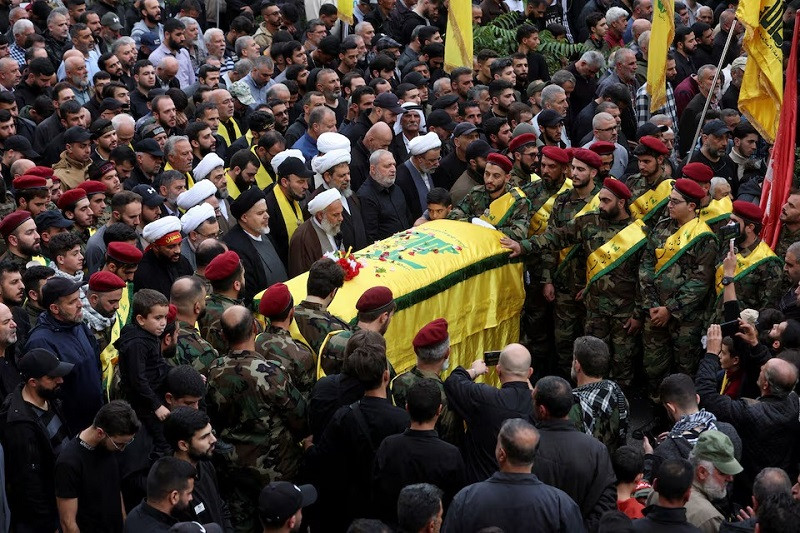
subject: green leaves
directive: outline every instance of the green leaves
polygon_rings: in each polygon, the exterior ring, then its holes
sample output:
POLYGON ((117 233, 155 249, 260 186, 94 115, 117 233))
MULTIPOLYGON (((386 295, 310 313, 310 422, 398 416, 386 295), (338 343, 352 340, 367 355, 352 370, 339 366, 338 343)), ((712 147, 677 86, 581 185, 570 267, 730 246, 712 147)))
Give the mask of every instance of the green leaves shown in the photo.
POLYGON ((518 45, 516 38, 516 32, 519 25, 518 13, 512 11, 499 16, 486 25, 473 27, 473 47, 476 53, 484 49, 490 49, 495 51, 502 56, 507 56, 517 51, 518 45))

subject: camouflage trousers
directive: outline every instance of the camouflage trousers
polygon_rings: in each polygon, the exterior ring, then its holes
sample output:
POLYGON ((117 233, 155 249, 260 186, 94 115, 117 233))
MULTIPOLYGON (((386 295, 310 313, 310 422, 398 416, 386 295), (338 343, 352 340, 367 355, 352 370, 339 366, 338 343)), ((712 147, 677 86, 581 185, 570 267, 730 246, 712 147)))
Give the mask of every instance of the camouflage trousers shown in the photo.
POLYGON ((557 359, 556 364, 557 373, 565 377, 569 377, 572 364, 574 343, 575 339, 583 334, 586 315, 586 308, 582 301, 575 301, 575 295, 570 291, 557 288, 555 303, 555 329, 554 334, 557 359))
POLYGON ((658 397, 658 389, 662 380, 669 374, 673 372, 679 372, 694 376, 699 361, 701 348, 700 341, 703 330, 703 322, 681 322, 672 316, 665 327, 655 327, 648 316, 645 321, 642 338, 643 342, 643 364, 648 383, 648 393, 655 402, 658 397))
POLYGON ((611 359, 610 377, 621 386, 626 387, 630 385, 634 377, 635 362, 641 357, 641 337, 637 335, 630 336, 623 327, 630 317, 630 313, 623 315, 616 315, 604 314, 587 309, 587 315, 585 327, 585 334, 597 337, 603 340, 609 348, 611 359))

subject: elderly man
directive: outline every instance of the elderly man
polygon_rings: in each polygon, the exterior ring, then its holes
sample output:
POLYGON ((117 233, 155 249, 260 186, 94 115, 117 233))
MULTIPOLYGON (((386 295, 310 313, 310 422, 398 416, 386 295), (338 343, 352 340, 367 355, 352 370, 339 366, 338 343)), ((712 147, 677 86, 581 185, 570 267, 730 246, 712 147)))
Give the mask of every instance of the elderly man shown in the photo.
POLYGON ((351 181, 351 189, 356 192, 369 177, 369 159, 371 154, 380 149, 388 150, 393 137, 393 133, 391 127, 387 124, 383 122, 377 122, 368 129, 362 138, 360 138, 354 142, 351 140, 352 147, 350 167, 351 181))
POLYGON ((397 232, 411 227, 413 220, 410 216, 402 191, 395 186, 396 172, 396 164, 393 155, 387 150, 376 150, 370 157, 370 178, 358 189, 358 195, 363 207, 362 211, 367 238, 371 242, 383 239, 397 232))
POLYGON ((185 237, 181 243, 181 255, 187 259, 193 271, 197 268, 195 253, 200 243, 209 238, 216 238, 219 234, 219 224, 213 206, 207 203, 202 203, 191 208, 185 213, 181 219, 182 231, 185 237))
POLYGON ((316 196, 309 202, 308 207, 311 218, 299 226, 289 242, 289 275, 293 277, 307 271, 316 260, 322 257, 324 253, 333 252, 343 249, 340 231, 343 219, 343 209, 340 192, 336 189, 329 189, 316 196))
POLYGON ((618 143, 619 127, 615 118, 609 113, 605 112, 601 112, 596 114, 592 120, 593 136, 589 142, 584 144, 583 148, 588 148, 596 142, 601 141, 614 143, 614 162, 611 169, 610 174, 618 179, 625 175, 628 163, 628 150, 618 143))
POLYGON ((76 50, 75 55, 67 57, 64 61, 66 78, 65 79, 66 83, 72 88, 76 100, 82 105, 87 104, 91 99, 91 94, 89 90, 90 85, 88 75, 88 70, 84 59, 82 53, 76 50))
POLYGON ((273 163, 279 158, 284 160, 277 165, 277 183, 268 186, 265 190, 265 194, 270 221, 269 225, 271 234, 276 250, 284 265, 288 270, 290 266, 289 260, 290 240, 295 232, 303 223, 304 215, 300 204, 309 188, 309 180, 313 177, 313 173, 307 169, 301 155, 281 158, 289 151, 285 151, 274 158, 273 163))
POLYGON ((134 291, 144 288, 153 289, 165 295, 169 295, 173 283, 179 276, 190 275, 194 272, 189 262, 181 253, 181 222, 176 216, 165 216, 145 226, 142 233, 143 238, 150 244, 149 249, 145 252, 134 277, 134 291))
MULTIPOLYGON (((614 59, 614 70, 600 81, 597 88, 597 95, 602 94, 604 88, 610 84, 617 83, 623 83, 628 87, 631 95, 635 95, 639 87, 639 83, 636 79, 635 75, 637 67, 636 55, 633 51, 627 48, 621 48, 616 53, 614 59)), ((633 100, 631 104, 633 107, 633 100)))
POLYGON ((413 221, 420 217, 427 206, 426 195, 433 186, 432 174, 439 166, 442 143, 436 133, 431 132, 423 136, 416 137, 409 142, 409 153, 411 157, 397 169, 396 183, 403 193, 413 221))

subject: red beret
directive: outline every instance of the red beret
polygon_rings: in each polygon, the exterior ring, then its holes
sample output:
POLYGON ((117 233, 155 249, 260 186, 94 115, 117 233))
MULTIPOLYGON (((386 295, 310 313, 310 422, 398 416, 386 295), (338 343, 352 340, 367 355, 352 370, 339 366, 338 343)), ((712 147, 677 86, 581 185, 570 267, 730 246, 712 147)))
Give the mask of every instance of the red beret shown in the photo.
POLYGON ((259 312, 267 318, 284 314, 292 304, 292 296, 287 286, 283 283, 277 283, 267 288, 262 295, 259 305, 259 312))
POLYGON ((90 290, 96 292, 109 292, 123 288, 127 285, 119 276, 107 271, 98 271, 90 276, 88 285, 90 290))
POLYGON ((682 176, 693 180, 696 182, 705 183, 709 183, 713 177, 713 170, 706 164, 698 162, 693 162, 685 165, 682 170, 682 176))
POLYGON ((669 150, 663 142, 657 138, 652 136, 644 136, 640 138, 639 142, 650 150, 657 153, 661 155, 665 155, 669 154, 669 150))
POLYGON ((110 258, 120 263, 132 265, 137 264, 141 261, 143 254, 136 246, 122 242, 110 242, 106 251, 106 255, 110 258))
POLYGON ((500 167, 507 173, 511 171, 513 167, 512 162, 505 156, 501 154, 497 153, 490 153, 487 157, 487 163, 491 163, 500 167))
POLYGON ((166 318, 167 320, 167 324, 171 324, 175 322, 177 317, 177 307, 173 304, 170 303, 168 307, 168 312, 166 318))
POLYGON ((30 212, 26 210, 17 210, 7 215, 0 220, 0 234, 2 234, 5 239, 22 224, 33 217, 30 212))
POLYGON ((240 264, 240 260, 239 256, 236 252, 229 250, 215 257, 207 266, 205 272, 206 278, 212 281, 216 281, 225 279, 231 276, 236 271, 240 264))
POLYGON ((616 148, 615 144, 610 142, 604 141, 596 141, 590 145, 589 149, 599 155, 604 155, 613 154, 616 148))
POLYGON ((750 202, 738 200, 733 202, 733 214, 749 221, 757 223, 761 223, 763 216, 763 212, 759 206, 750 202))
POLYGON ((693 201, 699 205, 700 201, 706 196, 706 192, 695 182, 689 179, 682 178, 675 181, 674 188, 685 197, 691 201, 693 201))
POLYGON ((77 202, 83 198, 87 198, 87 194, 85 190, 78 188, 65 191, 60 197, 57 204, 58 208, 62 210, 62 211, 74 206, 77 202))
POLYGON ((575 148, 571 150, 572 156, 575 159, 577 159, 598 170, 602 165, 602 161, 598 154, 590 150, 582 148, 575 148))
POLYGON ((569 155, 567 151, 559 147, 555 146, 545 146, 540 149, 543 156, 545 156, 554 161, 561 164, 569 164, 571 160, 569 155))
POLYGON ((52 168, 43 166, 35 166, 25 172, 26 175, 32 175, 46 178, 50 178, 54 176, 54 172, 52 168))
POLYGON ((356 309, 360 312, 367 312, 376 311, 393 303, 394 299, 392 291, 388 287, 382 286, 377 286, 366 290, 361 296, 356 303, 356 309))
POLYGON ((448 322, 443 318, 438 318, 425 325, 415 336, 412 342, 414 349, 425 347, 438 345, 448 338, 448 322))
POLYGON ((617 198, 627 200, 631 198, 632 194, 628 187, 621 181, 616 179, 612 177, 608 177, 603 182, 603 188, 607 189, 614 194, 617 198))
POLYGON ((537 139, 536 135, 532 133, 524 133, 513 138, 509 144, 509 152, 514 152, 519 148, 523 146, 528 144, 535 143, 537 139))
POLYGON ((46 179, 38 176, 28 175, 23 175, 13 179, 12 184, 13 188, 18 191, 40 188, 46 188, 47 184, 46 179))
POLYGON ((86 193, 87 197, 88 196, 99 193, 105 194, 106 190, 106 186, 102 183, 98 181, 92 180, 86 180, 78 185, 77 188, 83 189, 86 193))

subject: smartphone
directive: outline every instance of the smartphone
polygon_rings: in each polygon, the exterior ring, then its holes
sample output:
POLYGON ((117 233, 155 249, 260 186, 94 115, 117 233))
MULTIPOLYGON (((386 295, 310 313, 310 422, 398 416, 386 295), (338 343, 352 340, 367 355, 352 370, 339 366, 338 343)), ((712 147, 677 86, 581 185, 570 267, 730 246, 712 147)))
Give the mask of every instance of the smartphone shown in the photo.
POLYGON ((487 366, 495 366, 498 364, 499 358, 501 351, 488 351, 484 353, 484 361, 487 366))
POLYGON ((738 319, 720 324, 722 336, 725 337, 734 337, 736 333, 738 333, 740 329, 739 323, 738 319))

